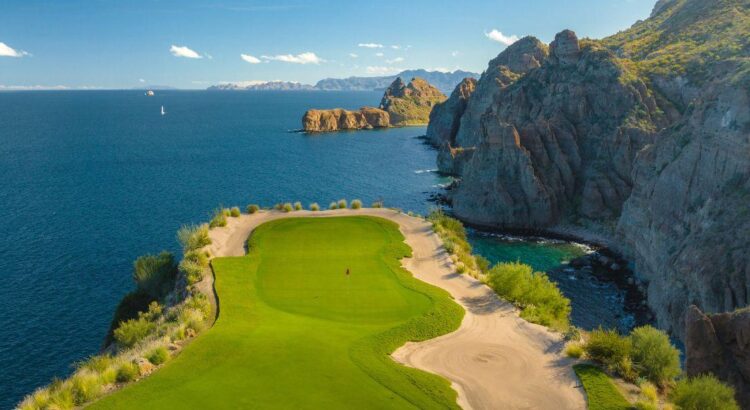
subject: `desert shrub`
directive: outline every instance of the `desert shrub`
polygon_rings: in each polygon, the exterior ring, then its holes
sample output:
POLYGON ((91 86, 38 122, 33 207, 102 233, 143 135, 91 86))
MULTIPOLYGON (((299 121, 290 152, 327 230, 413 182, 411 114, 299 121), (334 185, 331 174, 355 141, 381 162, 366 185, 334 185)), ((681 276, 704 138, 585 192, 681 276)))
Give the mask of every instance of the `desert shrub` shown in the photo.
POLYGON ((341 199, 337 201, 337 207, 340 209, 346 209, 348 206, 346 199, 341 199))
POLYGON ((643 398, 639 402, 653 405, 657 405, 659 400, 658 393, 657 389, 655 385, 651 383, 646 381, 639 385, 643 398))
POLYGON ((117 373, 117 369, 114 364, 104 369, 99 373, 103 384, 111 384, 115 382, 116 380, 117 373))
POLYGON ((664 386, 670 382, 681 373, 679 351, 671 344, 667 335, 662 331, 656 329, 651 326, 647 325, 635 329, 631 332, 630 337, 632 348, 631 356, 638 374, 644 377, 657 385, 664 386))
POLYGON ((134 269, 133 278, 139 291, 144 293, 155 299, 159 299, 173 288, 177 271, 177 267, 173 255, 168 252, 164 251, 157 255, 145 255, 138 258, 134 264, 134 269))
POLYGON ((59 382, 54 384, 50 393, 49 403, 47 408, 63 410, 72 409, 76 406, 70 382, 59 382))
POLYGON ((209 235, 209 228, 207 224, 203 224, 201 225, 185 225, 180 228, 177 233, 177 238, 182 247, 184 252, 196 250, 211 244, 211 241, 209 235))
POLYGON ((48 388, 40 388, 31 394, 27 395, 24 399, 18 406, 18 410, 36 410, 49 408, 48 407, 50 400, 50 392, 48 388))
POLYGON ((138 377, 139 373, 139 368, 135 363, 129 362, 125 362, 120 365, 117 370, 116 381, 120 383, 128 382, 134 380, 138 377))
POLYGON ((287 203, 283 204, 282 210, 285 212, 291 212, 293 209, 293 207, 291 203, 287 203))
POLYGON ((147 356, 147 358, 151 363, 155 365, 159 365, 164 363, 171 357, 168 351, 165 347, 161 346, 151 351, 147 356))
POLYGON ((654 403, 644 400, 639 400, 634 404, 634 408, 637 410, 658 410, 658 405, 654 403))
POLYGON ((329 209, 332 210, 334 210, 338 208, 338 206, 336 202, 331 202, 329 205, 329 209))
POLYGON ((383 206, 383 201, 376 201, 371 204, 372 209, 373 208, 382 208, 383 206))
POLYGON ((77 372, 70 380, 71 386, 71 390, 73 397, 74 404, 81 405, 94 399, 101 395, 103 388, 103 384, 98 374, 89 371, 77 372))
POLYGON ((295 212, 296 211, 299 211, 303 209, 301 202, 296 202, 293 204, 295 212))
POLYGON ((247 206, 246 210, 248 214, 253 214, 259 211, 260 208, 259 205, 255 204, 251 204, 247 206))
POLYGON ((734 390, 721 382, 712 375, 705 375, 683 380, 678 381, 670 396, 671 400, 682 410, 738 410, 739 408, 734 397, 734 390))
POLYGON ((455 264, 457 273, 462 274, 466 272, 466 266, 462 261, 461 263, 460 261, 455 264))
POLYGON ((605 330, 600 327, 590 333, 588 339, 583 347, 586 354, 589 358, 606 366, 608 370, 620 373, 627 371, 629 366, 632 367, 632 363, 630 360, 630 355, 632 347, 629 339, 621 336, 616 330, 605 330))
POLYGON ((211 312, 211 305, 207 298, 205 294, 201 293, 196 293, 190 297, 185 300, 184 305, 187 308, 194 309, 200 312, 204 317, 208 317, 211 312))
POLYGON ((241 214, 240 209, 237 207, 232 207, 229 211, 229 216, 234 217, 239 217, 241 214))
POLYGON ((108 355, 95 355, 82 362, 77 365, 78 369, 83 370, 90 370, 96 372, 102 372, 113 364, 112 358, 108 355))
POLYGON ((565 345, 564 353, 569 357, 574 358, 580 358, 584 352, 583 348, 581 344, 577 342, 570 342, 565 345))
POLYGON ((189 308, 185 308, 180 312, 179 321, 184 324, 188 328, 190 328, 197 332, 202 331, 206 326, 204 313, 196 309, 189 308))
POLYGON ((517 262, 510 263, 500 263, 496 265, 487 273, 486 282, 499 296, 513 303, 521 309, 521 317, 529 321, 562 330, 566 330, 569 324, 570 302, 557 287, 543 272, 533 272, 530 266, 517 262))
POLYGON ((475 259, 477 267, 477 268, 480 272, 485 273, 490 269, 490 261, 486 258, 480 255, 475 255, 475 259))
POLYGON ((119 327, 114 332, 114 338, 120 346, 131 347, 144 338, 154 329, 155 325, 143 317, 136 319, 131 319, 120 323, 119 327))
POLYGON ((148 308, 150 302, 154 300, 151 296, 143 292, 136 290, 125 295, 118 305, 113 316, 107 335, 105 339, 105 344, 109 344, 113 340, 114 330, 118 327, 121 322, 138 317, 139 312, 144 311, 148 308))
POLYGON ((443 245, 446 251, 450 254, 454 254, 456 250, 456 246, 454 242, 450 239, 446 239, 443 241, 443 245))
POLYGON ((227 225, 227 214, 221 209, 215 210, 211 219, 209 223, 209 228, 224 227, 227 225))
POLYGON ((209 257, 206 251, 197 250, 187 251, 184 255, 183 261, 187 260, 196 264, 204 268, 208 266, 209 262, 209 257))
POLYGON ((183 274, 186 279, 188 284, 191 285, 200 282, 203 278, 203 274, 204 268, 198 263, 192 260, 188 259, 183 259, 179 265, 179 271, 183 274))
POLYGON ((358 199, 355 199, 351 201, 351 209, 361 209, 362 207, 362 201, 358 199))
POLYGON ((319 207, 318 203, 311 203, 309 206, 310 211, 319 211, 320 209, 320 205, 319 207))
POLYGON ((273 207, 273 209, 279 211, 283 210, 283 204, 281 203, 276 203, 273 207))

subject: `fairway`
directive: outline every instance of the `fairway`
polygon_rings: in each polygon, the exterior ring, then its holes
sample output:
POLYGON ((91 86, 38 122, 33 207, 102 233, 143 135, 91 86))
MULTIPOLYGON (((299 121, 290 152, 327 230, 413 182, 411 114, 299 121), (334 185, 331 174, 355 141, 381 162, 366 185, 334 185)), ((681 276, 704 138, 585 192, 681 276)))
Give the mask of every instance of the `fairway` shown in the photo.
POLYGON ((288 218, 265 223, 255 230, 248 242, 249 254, 243 257, 217 258, 213 260, 220 314, 214 326, 187 346, 181 354, 151 376, 94 403, 92 408, 151 409, 217 408, 306 408, 310 409, 363 408, 457 408, 456 395, 448 381, 438 376, 396 364, 389 354, 407 341, 427 340, 458 329, 464 312, 445 291, 415 279, 400 266, 400 259, 412 253, 395 223, 377 217, 353 216, 325 218, 288 218))

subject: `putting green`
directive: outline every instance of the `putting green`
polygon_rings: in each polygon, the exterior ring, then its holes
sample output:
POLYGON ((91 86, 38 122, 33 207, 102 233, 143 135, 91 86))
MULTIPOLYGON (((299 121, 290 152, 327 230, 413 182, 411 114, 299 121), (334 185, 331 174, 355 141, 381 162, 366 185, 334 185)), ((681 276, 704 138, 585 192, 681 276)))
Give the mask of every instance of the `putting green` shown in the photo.
POLYGON ((92 408, 150 409, 219 408, 287 408, 291 409, 382 408, 456 408, 456 394, 444 378, 394 363, 389 354, 405 342, 430 339, 457 329, 463 316, 463 309, 452 301, 447 292, 417 280, 400 267, 399 259, 411 253, 395 223, 380 218, 356 216, 328 218, 288 218, 265 223, 256 229, 249 240, 249 256, 214 259, 212 263, 216 277, 216 289, 220 303, 220 315, 214 326, 187 346, 182 353, 153 375, 95 403, 92 408))

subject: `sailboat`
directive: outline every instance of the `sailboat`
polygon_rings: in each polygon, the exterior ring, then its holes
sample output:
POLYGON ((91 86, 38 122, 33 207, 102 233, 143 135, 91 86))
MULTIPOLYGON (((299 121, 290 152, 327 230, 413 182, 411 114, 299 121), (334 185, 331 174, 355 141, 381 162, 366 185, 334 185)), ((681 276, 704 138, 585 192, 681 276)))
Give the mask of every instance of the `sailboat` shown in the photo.
POLYGON ((161 109, 161 114, 163 117, 166 113, 164 109, 164 107, 162 104, 161 109))

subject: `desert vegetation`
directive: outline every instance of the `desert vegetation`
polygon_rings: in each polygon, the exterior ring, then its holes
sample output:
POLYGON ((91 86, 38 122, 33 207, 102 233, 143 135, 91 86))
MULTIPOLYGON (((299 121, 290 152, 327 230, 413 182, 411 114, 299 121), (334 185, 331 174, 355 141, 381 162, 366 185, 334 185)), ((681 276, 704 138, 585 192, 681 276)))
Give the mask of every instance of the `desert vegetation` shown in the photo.
POLYGON ((314 202, 309 205, 310 212, 311 211, 318 211, 320 210, 320 206, 318 205, 319 204, 314 202))
POLYGON ((355 200, 352 200, 350 205, 351 209, 361 209, 362 207, 362 201, 358 199, 353 199, 355 200))
POLYGON ((251 204, 246 207, 246 212, 249 214, 253 214, 259 211, 260 209, 259 205, 255 204, 251 204))

